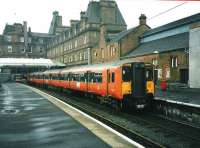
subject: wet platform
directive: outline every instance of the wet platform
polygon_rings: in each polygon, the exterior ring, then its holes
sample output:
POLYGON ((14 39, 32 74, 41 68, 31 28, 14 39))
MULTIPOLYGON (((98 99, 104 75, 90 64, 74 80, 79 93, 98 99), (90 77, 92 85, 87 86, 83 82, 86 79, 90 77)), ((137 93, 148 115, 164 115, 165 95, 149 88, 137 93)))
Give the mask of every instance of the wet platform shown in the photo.
POLYGON ((171 103, 180 104, 193 107, 200 108, 200 91, 188 91, 184 89, 183 90, 175 91, 171 91, 169 90, 163 91, 158 88, 157 87, 156 92, 155 99, 158 100, 163 100, 171 103))
POLYGON ((85 147, 89 148, 100 147, 134 147, 133 142, 131 144, 130 140, 126 140, 126 138, 122 138, 116 134, 116 135, 99 124, 96 123, 88 118, 68 107, 64 104, 42 93, 38 93, 34 90, 22 84, 16 83, 8 83, 2 85, 2 90, 0 90, 0 148, 17 148, 15 147, 23 148, 31 147, 44 148, 49 148, 53 147, 60 148, 64 147, 75 148, 80 148, 85 147))

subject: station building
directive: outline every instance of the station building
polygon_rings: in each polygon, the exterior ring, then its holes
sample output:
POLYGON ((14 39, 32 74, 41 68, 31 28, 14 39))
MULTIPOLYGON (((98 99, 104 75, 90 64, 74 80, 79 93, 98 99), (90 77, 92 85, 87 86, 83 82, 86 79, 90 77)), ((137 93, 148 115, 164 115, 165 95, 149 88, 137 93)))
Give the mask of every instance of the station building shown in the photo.
MULTIPOLYGON (((80 12, 80 20, 70 20, 70 27, 65 27, 64 31, 61 33, 58 32, 59 28, 64 28, 61 26, 61 20, 59 14, 54 12, 52 22, 49 30, 57 30, 57 32, 51 32, 57 35, 47 44, 47 57, 64 63, 69 66, 81 65, 86 64, 92 64, 93 48, 98 49, 102 44, 102 39, 106 30, 106 35, 116 34, 122 31, 126 30, 127 27, 123 17, 115 1, 109 1, 102 0, 98 1, 91 1, 89 2, 87 10, 80 12), (55 25, 59 23, 60 25, 55 25)), ((102 54, 106 55, 106 51, 102 50, 102 54)))
POLYGON ((190 84, 192 79, 194 78, 194 73, 196 73, 192 68, 198 69, 196 68, 200 66, 194 66, 198 63, 197 60, 191 60, 195 57, 191 55, 195 49, 195 52, 200 51, 200 46, 197 46, 198 42, 199 42, 198 38, 199 37, 195 38, 199 26, 200 20, 200 13, 181 19, 159 27, 150 30, 146 32, 140 36, 140 42, 139 46, 135 48, 133 47, 131 51, 126 55, 121 57, 121 59, 125 59, 136 60, 147 62, 154 64, 155 68, 155 78, 159 80, 165 79, 170 83, 181 83, 190 84), (196 47, 192 48, 192 46, 193 45, 196 47), (188 57, 190 52, 190 58, 188 57), (188 79, 190 74, 190 80, 188 79), (190 62, 190 67, 189 65, 190 62))
POLYGON ((52 36, 46 33, 42 33, 32 32, 30 26, 27 30, 27 22, 22 23, 24 24, 16 23, 12 24, 14 25, 6 24, 2 35, 0 35, 0 58, 46 58, 46 44, 52 36))

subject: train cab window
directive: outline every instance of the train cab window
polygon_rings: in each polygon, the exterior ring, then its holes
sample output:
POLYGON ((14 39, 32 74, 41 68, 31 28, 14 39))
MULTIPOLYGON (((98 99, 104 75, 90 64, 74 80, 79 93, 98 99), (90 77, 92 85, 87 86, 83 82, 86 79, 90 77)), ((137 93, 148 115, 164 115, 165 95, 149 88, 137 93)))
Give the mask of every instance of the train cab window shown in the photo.
POLYGON ((128 82, 131 81, 131 67, 127 66, 123 66, 122 71, 122 78, 124 82, 128 82))
POLYGON ((146 80, 153 80, 153 69, 146 69, 146 74, 145 72, 146 78, 146 80))
POLYGON ((116 73, 112 72, 111 77, 111 82, 114 83, 115 81, 115 74, 116 73))

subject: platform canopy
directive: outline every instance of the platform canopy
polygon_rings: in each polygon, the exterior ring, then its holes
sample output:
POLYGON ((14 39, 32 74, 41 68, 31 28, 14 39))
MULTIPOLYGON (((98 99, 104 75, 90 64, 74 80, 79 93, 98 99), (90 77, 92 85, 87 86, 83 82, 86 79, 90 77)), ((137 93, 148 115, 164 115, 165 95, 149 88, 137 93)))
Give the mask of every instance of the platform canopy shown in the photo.
POLYGON ((0 58, 0 67, 5 67, 3 66, 12 67, 19 67, 23 66, 28 67, 52 67, 61 66, 65 66, 65 64, 51 60, 52 59, 46 59, 42 58, 38 59, 24 58, 0 58))

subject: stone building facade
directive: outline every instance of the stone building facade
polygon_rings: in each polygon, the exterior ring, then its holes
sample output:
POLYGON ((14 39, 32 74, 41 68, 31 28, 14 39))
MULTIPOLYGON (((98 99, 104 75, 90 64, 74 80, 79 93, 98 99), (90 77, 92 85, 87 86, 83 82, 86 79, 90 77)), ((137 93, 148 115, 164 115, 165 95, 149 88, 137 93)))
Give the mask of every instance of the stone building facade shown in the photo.
MULTIPOLYGON (((92 53, 94 48, 99 48, 103 32, 105 29, 107 35, 111 34, 115 34, 120 32, 126 30, 126 24, 115 1, 99 0, 101 1, 91 1, 89 2, 87 10, 80 13, 80 20, 70 20, 70 26, 65 28, 65 29, 62 33, 58 34, 53 38, 51 40, 47 46, 47 57, 64 63, 69 66, 72 66, 86 64, 92 64, 92 58, 93 54, 92 53)), ((55 28, 49 30, 56 30, 56 25, 55 28)), ((51 22, 57 22, 56 20, 54 21, 51 22)))
POLYGON ((140 42, 140 36, 145 32, 149 30, 150 30, 150 28, 146 23, 146 17, 143 13, 139 18, 139 25, 135 27, 121 32, 116 34, 108 34, 105 27, 101 27, 100 38, 99 45, 95 48, 92 51, 92 63, 98 63, 111 62, 116 60, 120 60, 120 58, 128 53, 134 48, 138 47, 140 42))
POLYGON ((39 33, 31 32, 30 26, 28 30, 27 27, 27 22, 24 22, 23 25, 19 23, 15 23, 12 25, 6 24, 3 33, 0 37, 0 58, 18 58, 22 57, 27 58, 45 58, 47 53, 46 52, 46 44, 48 41, 52 36, 52 35, 47 34, 43 33, 39 33))

